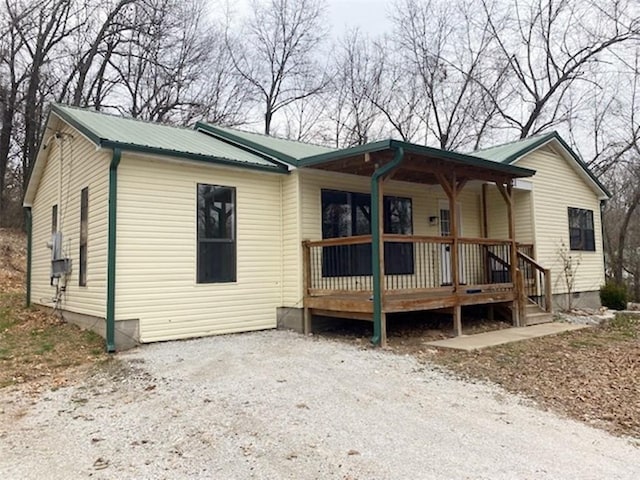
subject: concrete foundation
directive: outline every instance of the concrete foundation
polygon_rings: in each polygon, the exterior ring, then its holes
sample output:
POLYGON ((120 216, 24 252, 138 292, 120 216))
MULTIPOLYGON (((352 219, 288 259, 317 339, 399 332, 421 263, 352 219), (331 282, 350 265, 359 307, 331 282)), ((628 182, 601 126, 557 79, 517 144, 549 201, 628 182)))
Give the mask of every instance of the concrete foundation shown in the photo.
MULTIPOLYGON (((135 347, 139 345, 139 320, 134 319, 128 320, 117 320, 115 323, 115 345, 117 351, 127 350, 135 347)), ((104 318, 63 310, 62 311, 62 319, 67 322, 78 326, 83 329, 91 331, 99 335, 103 338, 106 338, 106 322, 104 318)), ((38 308, 49 312, 53 312, 53 308, 37 305, 38 308)))
POLYGON ((597 309, 601 307, 599 292, 599 290, 593 291, 573 292, 572 295, 571 302, 569 302, 568 294, 553 294, 553 306, 554 310, 567 310, 569 303, 574 308, 578 309, 582 308, 593 309, 597 309))
POLYGON ((291 330, 301 333, 303 332, 304 322, 304 309, 291 307, 277 307, 277 328, 291 330))
MULTIPOLYGON (((277 310, 277 329, 283 329, 292 330, 300 333, 304 332, 304 308, 280 307, 277 310)), ((329 329, 336 324, 336 321, 343 321, 345 320, 338 315, 335 317, 329 317, 316 315, 312 315, 311 320, 311 329, 310 333, 323 331, 329 329)))

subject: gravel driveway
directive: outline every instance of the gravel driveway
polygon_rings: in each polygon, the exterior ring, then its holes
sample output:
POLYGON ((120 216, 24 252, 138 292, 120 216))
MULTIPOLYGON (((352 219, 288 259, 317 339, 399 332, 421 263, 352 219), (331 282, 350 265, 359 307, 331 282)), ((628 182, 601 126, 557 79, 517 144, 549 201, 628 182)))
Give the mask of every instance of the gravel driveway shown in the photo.
POLYGON ((272 331, 149 345, 120 355, 121 366, 108 368, 71 386, 42 394, 32 402, 18 390, 0 389, 0 479, 146 478, 277 479, 405 479, 522 478, 636 479, 640 477, 640 449, 631 442, 535 408, 526 401, 488 385, 463 382, 412 359, 378 350, 359 350, 351 345, 279 331, 272 331))

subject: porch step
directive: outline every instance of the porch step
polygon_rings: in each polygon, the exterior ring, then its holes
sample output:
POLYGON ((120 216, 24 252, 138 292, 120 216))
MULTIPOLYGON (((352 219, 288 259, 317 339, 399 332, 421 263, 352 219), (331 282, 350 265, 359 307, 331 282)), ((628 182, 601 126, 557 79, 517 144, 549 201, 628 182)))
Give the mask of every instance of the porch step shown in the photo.
POLYGON ((529 303, 526 307, 526 325, 528 326, 540 324, 545 323, 549 323, 553 321, 553 314, 545 311, 541 309, 538 305, 533 303, 529 303))
POLYGON ((549 323, 553 321, 553 314, 546 312, 540 312, 531 314, 527 312, 526 319, 526 325, 529 326, 546 323, 549 323))
MULTIPOLYGON (((526 320, 525 325, 528 326, 553 322, 553 314, 545 311, 536 304, 532 303, 528 303, 525 310, 526 320)), ((505 320, 510 321, 512 313, 512 307, 510 305, 504 307, 500 306, 496 310, 505 320)))

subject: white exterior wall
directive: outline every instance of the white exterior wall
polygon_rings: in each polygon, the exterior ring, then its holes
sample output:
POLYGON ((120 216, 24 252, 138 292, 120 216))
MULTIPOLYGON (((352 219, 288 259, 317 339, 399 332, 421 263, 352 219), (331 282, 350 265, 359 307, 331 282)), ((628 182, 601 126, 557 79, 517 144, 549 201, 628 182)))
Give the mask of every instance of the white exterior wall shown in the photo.
POLYGON ((64 236, 63 253, 72 259, 72 271, 67 281, 66 290, 61 307, 65 310, 104 318, 106 308, 108 197, 108 170, 112 155, 110 151, 99 150, 76 130, 64 125, 61 130, 64 134, 60 140, 51 137, 46 150, 46 164, 32 206, 32 303, 52 307, 56 288, 50 285, 51 251, 46 245, 51 240, 52 218, 52 207, 57 204, 60 218, 58 229, 64 236), (88 186, 88 226, 87 281, 84 287, 78 286, 79 264, 80 211, 80 191, 88 186), (59 187, 59 169, 62 156, 63 176, 61 201, 59 187))
POLYGON ((282 175, 244 169, 236 169, 123 154, 118 177, 116 320, 138 319, 140 323, 140 341, 147 342, 270 328, 276 327, 276 308, 282 305, 283 234, 281 199, 282 175), (196 216, 198 183, 236 187, 236 216, 237 282, 196 284, 197 246, 196 216))
POLYGON ((592 252, 584 251, 568 251, 575 262, 579 260, 573 291, 596 291, 604 282, 604 268, 600 206, 600 201, 592 188, 561 155, 547 147, 536 150, 517 162, 517 166, 536 170, 536 174, 531 179, 534 185, 532 194, 535 216, 535 236, 534 240, 537 260, 544 266, 552 270, 553 284, 553 293, 566 293, 567 289, 561 273, 563 266, 559 253, 563 243, 569 249, 568 207, 581 208, 593 211, 595 242, 596 250, 592 252))

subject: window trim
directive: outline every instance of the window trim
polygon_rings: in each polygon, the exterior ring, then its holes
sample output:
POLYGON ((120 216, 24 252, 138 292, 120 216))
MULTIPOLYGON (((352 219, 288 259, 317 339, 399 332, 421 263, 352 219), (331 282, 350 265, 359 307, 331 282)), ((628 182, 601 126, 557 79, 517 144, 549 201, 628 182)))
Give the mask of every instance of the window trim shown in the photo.
POLYGON ((196 182, 195 212, 196 248, 196 270, 195 281, 196 285, 223 284, 228 284, 237 283, 238 271, 238 252, 237 229, 237 188, 233 186, 210 183, 196 182), (200 239, 199 217, 200 201, 200 193, 199 191, 201 186, 217 187, 231 190, 233 202, 233 226, 230 239, 212 238, 200 239), (229 280, 209 280, 203 281, 200 277, 200 242, 205 243, 228 243, 234 245, 234 265, 232 278, 229 280))
POLYGON ((571 251, 594 252, 596 251, 595 225, 594 216, 594 210, 583 208, 567 206, 568 221, 569 247, 571 251), (587 219, 587 224, 590 223, 590 226, 581 225, 578 227, 572 227, 572 218, 575 214, 578 219, 585 218, 587 219), (580 241, 579 245, 574 245, 572 231, 578 230, 580 235, 580 241), (590 232, 590 235, 586 235, 585 232, 590 232), (583 217, 584 213, 588 216, 583 217))
POLYGON ((79 240, 79 266, 78 285, 81 287, 87 287, 87 281, 88 249, 88 229, 89 217, 88 213, 89 207, 89 187, 84 187, 80 193, 80 216, 79 225, 80 229, 79 240))

